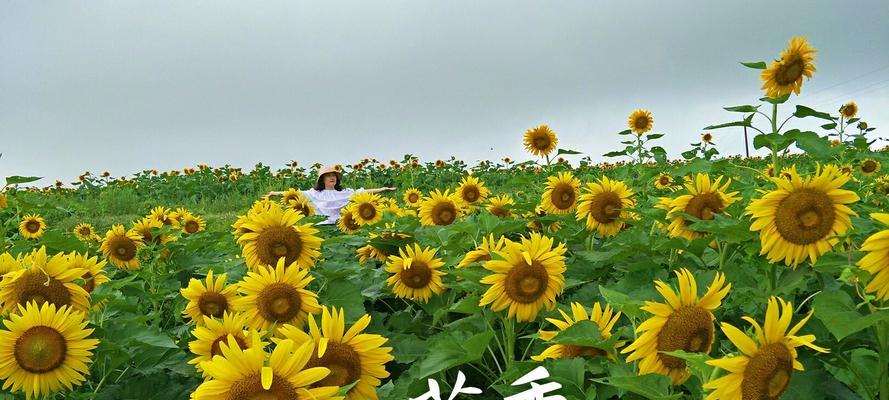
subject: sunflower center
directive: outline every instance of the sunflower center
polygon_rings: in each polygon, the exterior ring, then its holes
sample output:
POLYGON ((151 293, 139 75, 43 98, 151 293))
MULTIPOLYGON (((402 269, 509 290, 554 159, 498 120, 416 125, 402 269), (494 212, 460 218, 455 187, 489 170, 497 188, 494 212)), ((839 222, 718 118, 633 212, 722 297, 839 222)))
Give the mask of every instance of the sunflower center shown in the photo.
POLYGON ((219 337, 215 339, 211 346, 211 357, 218 355, 223 355, 220 344, 224 343, 228 346, 228 337, 233 337, 235 340, 239 348, 243 350, 247 348, 246 340, 238 335, 231 334, 227 334, 219 337))
POLYGON ((63 364, 67 353, 67 343, 65 337, 53 328, 45 326, 34 326, 24 332, 16 341, 14 348, 14 356, 18 366, 28 372, 37 374, 52 371, 63 364))
MULTIPOLYGON (((711 315, 706 309, 698 306, 683 306, 672 313, 667 319, 658 335, 657 348, 659 352, 669 352, 679 350, 691 353, 705 353, 709 352, 714 336, 714 328, 711 315)), ((672 369, 683 369, 687 365, 684 359, 664 354, 659 354, 659 358, 666 367, 672 369)))
POLYGON ((292 400, 298 398, 295 387, 287 379, 276 374, 273 374, 271 386, 267 390, 262 387, 261 375, 257 373, 249 375, 233 383, 230 388, 228 400, 292 400))
POLYGON ((795 57, 787 61, 782 61, 781 66, 775 74, 775 79, 778 84, 783 85, 788 85, 792 84, 802 77, 805 65, 803 59, 799 57, 795 57))
POLYGON ((431 280, 432 276, 432 270, 423 262, 414 260, 409 268, 402 270, 399 276, 403 284, 413 289, 425 288, 431 280))
POLYGON ((39 221, 29 220, 25 225, 26 230, 30 233, 35 233, 39 231, 40 227, 39 221))
POLYGON ((507 274, 505 281, 505 290, 508 296, 513 300, 520 303, 532 303, 538 300, 545 292, 548 286, 549 276, 545 268, 536 261, 529 265, 524 262, 513 267, 507 274))
POLYGON ((574 205, 576 196, 575 190, 570 184, 560 183, 553 188, 551 196, 551 201, 555 207, 561 210, 565 210, 569 209, 574 205))
POLYGON ((200 227, 200 226, 198 222, 193 220, 190 220, 185 223, 185 231, 190 234, 193 234, 199 231, 200 227))
POLYGON ((595 347, 572 345, 564 345, 563 356, 566 358, 571 358, 581 356, 594 357, 598 357, 607 355, 607 352, 601 349, 595 347))
POLYGON ((463 199, 471 203, 476 201, 480 198, 480 193, 477 187, 473 186, 465 186, 462 191, 463 199))
POLYGON ((792 193, 782 200, 775 211, 775 226, 783 238, 791 243, 803 245, 814 243, 826 237, 832 230, 836 217, 832 201, 826 193, 811 189, 806 189, 792 193))
MULTIPOLYGON (((720 214, 723 206, 722 199, 718 193, 701 193, 693 196, 686 206, 685 213, 701 220, 712 220, 715 214, 720 214)), ((686 225, 691 225, 691 221, 685 220, 686 225)))
POLYGON ((634 128, 637 130, 642 130, 646 129, 649 123, 649 119, 645 116, 639 116, 641 117, 637 117, 634 121, 634 128))
POLYGON ((551 142, 547 136, 541 135, 542 136, 538 136, 533 139, 533 145, 535 149, 541 150, 545 150, 549 148, 551 142))
POLYGON ((509 214, 509 212, 500 206, 495 206, 491 208, 490 207, 489 212, 492 214, 499 217, 507 217, 509 214))
POLYGON ((289 265, 298 260, 301 253, 303 244, 300 235, 292 227, 277 226, 263 230, 258 236, 256 240, 256 249, 258 258, 263 264, 272 266, 276 265, 280 258, 285 258, 285 265, 289 265))
POLYGON ((297 289, 287 284, 281 283, 273 283, 265 288, 259 293, 257 301, 257 307, 260 315, 268 321, 285 322, 292 320, 300 312, 302 300, 297 289))
POLYGON ((671 180, 670 177, 666 176, 661 176, 659 179, 659 183, 663 186, 669 185, 671 180))
POLYGON ((124 236, 116 236, 110 240, 109 247, 113 255, 118 259, 122 261, 129 261, 135 258, 137 250, 137 247, 134 241, 124 236))
POLYGON ((222 317, 224 312, 228 309, 227 299, 222 294, 215 292, 204 292, 199 298, 197 302, 198 303, 198 307, 203 315, 217 318, 222 317))
POLYGON ((359 214, 363 219, 367 220, 371 220, 376 216, 377 212, 376 208, 371 204, 365 203, 360 205, 359 210, 359 214))
POLYGON ((408 196, 408 201, 411 203, 416 203, 419 199, 419 195, 418 195, 415 193, 410 193, 408 196))
POLYGON ((621 215, 622 202, 620 196, 613 192, 602 192, 591 199, 590 208, 590 213, 597 222, 605 224, 612 222, 621 215))
POLYGON ((90 293, 96 288, 94 276, 91 272, 87 271, 82 277, 84 283, 80 286, 88 293, 90 293))
POLYGON ((344 225, 350 230, 356 230, 360 228, 360 224, 359 226, 356 221, 352 218, 351 214, 348 214, 344 219, 344 225))
POLYGON ((343 343, 329 342, 323 357, 318 358, 315 352, 305 368, 320 367, 326 367, 330 369, 330 374, 320 381, 313 384, 312 387, 335 386, 345 386, 360 379, 362 374, 361 360, 359 355, 352 346, 343 343))
POLYGON ((436 204, 432 211, 432 215, 433 223, 437 225, 448 225, 454 222, 456 218, 456 208, 452 203, 448 202, 440 202, 436 204))
POLYGON ((782 395, 789 385, 793 370, 793 357, 785 345, 781 343, 772 343, 761 347, 755 356, 751 358, 744 372, 744 376, 741 385, 742 399, 777 399, 782 395))
POLYGON ((92 232, 91 232, 90 228, 86 227, 82 227, 81 229, 80 227, 79 233, 83 236, 90 236, 92 232))
POLYGON ((866 173, 872 173, 876 171, 876 162, 872 160, 867 160, 862 163, 861 170, 866 173))
POLYGON ((39 306, 47 302, 55 305, 58 307, 71 304, 71 294, 61 281, 38 272, 29 271, 22 274, 12 285, 19 291, 18 304, 25 304, 34 300, 39 306))

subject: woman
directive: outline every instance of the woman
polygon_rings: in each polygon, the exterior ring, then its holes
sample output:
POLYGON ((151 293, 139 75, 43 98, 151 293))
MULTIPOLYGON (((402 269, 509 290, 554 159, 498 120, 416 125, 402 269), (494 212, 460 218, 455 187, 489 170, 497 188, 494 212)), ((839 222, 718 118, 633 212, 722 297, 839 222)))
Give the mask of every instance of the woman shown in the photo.
MULTIPOLYGON (((396 190, 396 187, 387 187, 371 189, 358 188, 357 190, 349 188, 341 188, 342 174, 332 166, 327 166, 318 170, 318 178, 314 188, 301 191, 310 201, 317 214, 329 217, 318 224, 335 224, 340 217, 342 208, 347 205, 352 194, 364 191, 372 193, 377 193, 396 190)), ((285 193, 280 191, 272 191, 265 196, 276 195, 281 195, 285 193)))

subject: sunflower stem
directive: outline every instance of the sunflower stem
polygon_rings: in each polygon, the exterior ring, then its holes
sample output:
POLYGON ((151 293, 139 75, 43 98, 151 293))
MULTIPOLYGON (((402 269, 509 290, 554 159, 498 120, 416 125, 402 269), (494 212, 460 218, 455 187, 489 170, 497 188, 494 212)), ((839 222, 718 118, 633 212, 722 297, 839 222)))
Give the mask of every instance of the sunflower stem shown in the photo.
MULTIPOLYGON (((772 132, 778 135, 777 116, 778 104, 773 104, 772 117, 770 120, 772 127, 772 132)), ((772 156, 772 163, 776 172, 776 173, 780 172, 780 168, 778 164, 778 153, 777 149, 774 145, 771 146, 772 156)))
POLYGON ((886 320, 877 324, 876 330, 878 335, 879 351, 879 356, 881 368, 879 382, 879 392, 880 400, 889 400, 889 332, 886 320))
POLYGON ((770 295, 775 294, 776 289, 776 285, 778 273, 778 268, 776 264, 770 264, 769 279, 769 291, 770 295))

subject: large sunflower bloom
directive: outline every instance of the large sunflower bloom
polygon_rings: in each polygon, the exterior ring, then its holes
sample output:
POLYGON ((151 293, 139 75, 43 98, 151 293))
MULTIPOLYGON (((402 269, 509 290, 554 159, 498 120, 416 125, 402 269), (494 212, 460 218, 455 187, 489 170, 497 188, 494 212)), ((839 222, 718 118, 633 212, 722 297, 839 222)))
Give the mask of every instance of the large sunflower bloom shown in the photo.
POLYGON ((749 317, 742 318, 753 326, 757 337, 757 341, 752 340, 741 330, 725 322, 721 324, 722 331, 737 348, 741 351, 741 355, 706 361, 708 364, 726 370, 729 374, 705 383, 703 387, 714 391, 707 396, 708 400, 779 399, 789 385, 794 369, 802 371, 804 366, 797 360, 797 347, 805 346, 820 352, 829 351, 814 344, 815 335, 795 335, 801 329, 811 316, 811 312, 788 331, 793 315, 792 304, 776 297, 771 297, 768 304, 764 326, 760 326, 755 320, 749 317))
MULTIPOLYGON (((889 228, 887 228, 868 237, 862 246, 861 250, 868 253, 858 261, 857 265, 861 268, 869 272, 872 278, 865 288, 866 291, 876 294, 877 299, 885 300, 889 299, 889 228)), ((875 220, 889 227, 889 213, 874 213, 869 215, 875 220)))
POLYGON ((721 187, 722 176, 711 182, 709 175, 700 172, 694 181, 686 182, 685 187, 690 194, 681 195, 673 199, 667 199, 658 207, 667 209, 667 217, 671 219, 670 223, 667 229, 670 235, 676 237, 680 236, 691 240, 705 236, 708 233, 695 231, 686 227, 693 223, 681 214, 686 214, 701 220, 713 220, 715 214, 723 214, 725 208, 738 200, 736 196, 738 192, 727 192, 732 179, 728 179, 721 187))
POLYGON ((500 194, 502 195, 495 196, 488 199, 487 211, 491 214, 501 218, 506 218, 514 215, 510 209, 515 203, 513 199, 508 194, 500 194))
POLYGON ((352 217, 358 225, 362 226, 375 224, 381 220, 383 216, 383 212, 381 206, 382 199, 378 194, 367 192, 359 192, 351 196, 348 208, 351 212, 352 217))
POLYGON ((496 240, 495 239, 493 234, 489 234, 489 236, 482 238, 482 243, 475 249, 468 252, 456 267, 457 268, 463 268, 479 261, 483 261, 486 262, 492 259, 491 255, 498 251, 502 251, 510 240, 504 236, 503 236, 496 240))
POLYGON ((649 110, 641 109, 636 109, 629 115, 627 122, 629 127, 632 132, 640 136, 653 128, 653 119, 652 114, 649 110))
POLYGON ((850 216, 858 215, 846 205, 859 200, 858 194, 840 188, 851 178, 840 173, 836 166, 828 165, 823 168, 814 176, 803 179, 795 171, 791 171, 791 179, 772 179, 778 188, 765 194, 762 198, 753 200, 746 210, 754 219, 750 230, 759 231, 762 249, 760 254, 766 254, 769 261, 773 263, 784 260, 786 264, 794 267, 808 258, 814 263, 819 256, 831 250, 838 241, 836 236, 844 234, 851 226, 850 216))
POLYGON ((462 202, 456 194, 451 194, 448 189, 443 193, 436 188, 430 195, 424 199, 420 206, 419 214, 421 224, 426 225, 451 225, 461 215, 462 209, 462 202))
POLYGON ((180 289, 182 296, 190 300, 181 314, 195 322, 198 326, 203 325, 207 318, 219 318, 223 317, 224 313, 233 311, 233 304, 236 298, 237 285, 232 285, 226 286, 226 274, 222 274, 214 278, 213 270, 207 272, 205 282, 192 278, 186 288, 180 289))
POLYGON ((634 207, 633 192, 623 181, 610 180, 606 177, 602 177, 601 181, 587 184, 585 193, 581 195, 577 210, 577 220, 585 219, 587 231, 596 231, 601 235, 607 237, 616 235, 626 224, 621 220, 629 217, 628 209, 634 207))
POLYGON ((273 324, 279 326, 286 323, 302 327, 307 315, 319 313, 321 309, 317 299, 317 294, 304 288, 315 278, 310 276, 307 269, 299 268, 294 264, 285 267, 284 259, 280 259, 275 267, 257 267, 254 271, 248 272, 247 276, 238 284, 237 289, 242 296, 234 301, 235 310, 246 313, 248 321, 253 328, 265 331, 270 328, 273 324))
POLYGON ((542 196, 540 205, 547 213, 556 214, 567 214, 572 212, 576 209, 578 192, 580 185, 580 181, 569 172, 562 172, 555 176, 548 177, 547 182, 546 189, 542 196))
POLYGON ((261 340, 262 334, 258 331, 247 327, 246 317, 240 313, 225 312, 221 319, 211 318, 205 318, 203 326, 198 326, 191 332, 195 339, 189 343, 189 350, 197 356, 187 362, 194 365, 198 371, 203 372, 199 364, 205 361, 211 361, 214 356, 222 355, 221 344, 229 342, 229 338, 233 339, 240 349, 245 350, 249 348, 262 348, 267 344, 261 340))
POLYGON ((384 365, 393 360, 390 347, 382 347, 389 339, 377 334, 361 333, 371 323, 371 316, 366 314, 348 329, 346 329, 343 310, 331 309, 325 307, 322 312, 321 325, 317 325, 314 317, 308 318, 309 332, 287 324, 279 331, 282 337, 292 340, 298 345, 308 342, 312 343, 315 349, 306 367, 325 367, 331 370, 330 375, 318 382, 314 383, 311 387, 330 386, 345 386, 357 382, 346 394, 345 398, 355 400, 378 400, 376 389, 384 378, 390 375, 384 365))
POLYGON ((344 233, 348 234, 352 234, 356 232, 361 227, 358 223, 353 217, 352 210, 347 207, 344 207, 341 212, 341 216, 337 223, 337 227, 344 233))
POLYGON ((858 105, 853 101, 849 101, 851 102, 847 103, 840 107, 839 111, 842 116, 847 120, 855 118, 858 111, 858 105))
POLYGON ((130 270, 142 268, 137 256, 138 249, 144 246, 141 235, 132 229, 127 232, 123 225, 114 225, 106 234, 101 246, 102 253, 111 264, 124 269, 130 270))
POLYGON ((446 274, 438 269, 445 264, 440 259, 435 257, 436 250, 431 248, 421 248, 418 244, 414 243, 399 250, 399 255, 390 255, 384 269, 391 275, 386 282, 396 297, 409 299, 425 303, 435 294, 439 294, 444 292, 442 277, 446 274))
POLYGON ((42 236, 46 228, 45 220, 39 215, 35 214, 26 214, 19 224, 19 231, 24 238, 29 239, 36 239, 42 236))
POLYGON ((766 90, 766 96, 774 98, 788 94, 792 92, 798 95, 803 83, 803 77, 811 78, 816 69, 813 64, 815 51, 804 37, 793 37, 789 42, 788 48, 781 53, 781 59, 775 61, 761 73, 760 78, 763 82, 761 89, 766 90))
MULTIPOLYGON (((603 310, 598 302, 593 305, 592 313, 588 313, 581 303, 571 302, 572 315, 569 315, 560 309, 558 309, 564 320, 549 318, 545 319, 558 328, 558 331, 548 331, 540 330, 539 335, 542 340, 550 341, 560 333, 579 321, 588 320, 595 322, 599 329, 602 339, 609 340, 612 335, 611 330, 621 315, 621 312, 614 313, 610 305, 606 305, 603 310)), ((548 358, 556 359, 563 358, 570 358, 580 356, 607 356, 611 358, 619 344, 615 344, 613 349, 604 349, 566 344, 553 344, 538 355, 530 357, 536 361, 542 361, 548 358)))
POLYGON ((319 231, 310 224, 302 224, 298 223, 305 217, 299 212, 292 209, 283 209, 275 203, 270 203, 268 208, 263 211, 254 213, 248 213, 248 219, 239 228, 245 232, 238 237, 237 241, 242 247, 242 252, 248 267, 253 268, 260 266, 276 266, 279 260, 284 260, 286 265, 296 264, 300 268, 309 268, 315 265, 315 261, 320 255, 321 238, 316 235, 319 231))
POLYGON ((459 186, 456 191, 465 205, 473 205, 478 202, 484 202, 490 193, 490 190, 477 177, 471 176, 465 176, 461 181, 459 186))
POLYGON ((0 330, 0 378, 4 380, 3 389, 15 392, 22 390, 27 398, 47 396, 60 390, 64 386, 69 390, 85 381, 88 373, 93 349, 99 344, 99 340, 87 338, 94 330, 86 328, 87 322, 81 312, 73 311, 67 306, 57 307, 51 303, 40 306, 32 302, 25 306, 19 305, 17 314, 12 314, 3 322, 7 330, 0 330))
POLYGON ((491 285, 480 300, 480 306, 490 305, 492 310, 496 312, 508 308, 508 318, 515 318, 519 321, 533 321, 544 306, 551 311, 555 306, 557 296, 561 294, 564 286, 565 257, 566 247, 562 242, 553 248, 553 239, 536 233, 531 233, 530 237, 523 237, 520 243, 514 242, 508 243, 503 250, 495 253, 501 258, 485 262, 484 268, 493 273, 481 279, 482 284, 491 285))
POLYGON ((57 307, 68 306, 78 311, 87 311, 90 306, 89 294, 76 281, 82 278, 87 271, 72 264, 70 256, 60 253, 48 257, 44 245, 23 257, 21 261, 22 268, 6 274, 0 284, 0 301, 3 307, 3 313, 15 312, 20 304, 24 305, 30 302, 35 302, 39 305, 46 303, 53 304, 57 307))
POLYGON ((106 264, 106 260, 99 261, 97 256, 90 257, 86 254, 72 253, 69 257, 70 268, 80 268, 85 271, 81 278, 84 282, 80 285, 87 293, 91 293, 99 286, 110 281, 104 270, 106 264))
POLYGON ((524 135, 524 148, 530 153, 537 156, 544 157, 556 149, 558 141, 556 134, 545 123, 536 127, 528 129, 524 135))
POLYGON ((183 233, 190 235, 195 234, 206 229, 206 222, 202 217, 194 215, 191 213, 186 213, 180 216, 179 224, 181 227, 183 233))
POLYGON ((674 384, 682 384, 689 376, 685 360, 661 353, 679 350, 691 353, 709 353, 714 339, 714 317, 712 313, 719 305, 730 289, 731 284, 726 284, 724 274, 717 272, 705 295, 699 298, 696 280, 687 269, 675 270, 679 283, 679 295, 669 286, 661 281, 655 281, 656 288, 667 302, 663 303, 647 301, 641 309, 654 315, 636 328, 636 333, 641 333, 631 345, 623 349, 621 353, 631 353, 625 361, 641 360, 638 367, 640 375, 654 373, 670 377, 674 384))

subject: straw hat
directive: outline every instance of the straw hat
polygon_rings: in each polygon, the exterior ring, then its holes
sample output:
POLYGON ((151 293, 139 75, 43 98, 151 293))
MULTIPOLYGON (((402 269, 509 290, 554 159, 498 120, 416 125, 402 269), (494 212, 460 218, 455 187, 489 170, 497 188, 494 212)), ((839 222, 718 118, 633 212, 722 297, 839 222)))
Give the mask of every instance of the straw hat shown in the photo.
POLYGON ((335 173, 337 176, 337 183, 341 183, 343 178, 342 173, 336 169, 334 165, 327 165, 329 166, 324 166, 317 171, 318 176, 316 181, 316 185, 320 183, 323 175, 327 173, 335 173))

